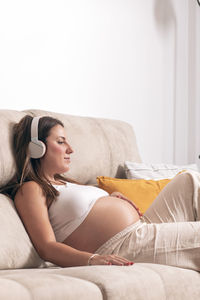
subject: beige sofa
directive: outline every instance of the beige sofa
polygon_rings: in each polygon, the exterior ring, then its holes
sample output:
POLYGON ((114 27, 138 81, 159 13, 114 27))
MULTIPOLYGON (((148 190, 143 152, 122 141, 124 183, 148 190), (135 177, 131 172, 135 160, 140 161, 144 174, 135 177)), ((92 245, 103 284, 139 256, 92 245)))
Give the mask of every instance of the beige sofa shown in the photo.
MULTIPOLYGON (((195 271, 155 264, 138 263, 128 267, 124 266, 87 266, 63 268, 41 260, 37 254, 17 214, 12 200, 1 194, 0 201, 0 300, 24 300, 33 299, 38 300, 63 299, 110 299, 122 299, 126 300, 131 299, 143 300, 168 299, 200 299, 200 275, 195 271)), ((50 115, 61 119, 65 125, 69 142, 73 145, 74 152, 72 156, 71 169, 68 175, 85 184, 96 184, 96 176, 124 177, 123 163, 127 160, 139 162, 140 158, 137 147, 134 132, 131 126, 124 122, 112 120, 65 115, 51 112, 32 110, 24 112, 5 110, 0 110, 0 125, 1 131, 0 154, 0 186, 5 185, 14 173, 15 169, 11 143, 12 124, 17 122, 27 113, 35 116, 40 115, 50 115)))

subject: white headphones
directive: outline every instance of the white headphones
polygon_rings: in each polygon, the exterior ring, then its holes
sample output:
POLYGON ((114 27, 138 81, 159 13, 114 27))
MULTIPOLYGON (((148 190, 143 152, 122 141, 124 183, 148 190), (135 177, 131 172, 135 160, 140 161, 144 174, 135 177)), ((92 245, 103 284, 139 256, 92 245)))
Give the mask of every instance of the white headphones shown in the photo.
POLYGON ((39 117, 35 117, 32 119, 31 128, 31 140, 28 147, 29 147, 29 151, 30 157, 35 159, 40 158, 45 154, 46 150, 46 146, 42 141, 38 140, 38 127, 40 116, 39 117))

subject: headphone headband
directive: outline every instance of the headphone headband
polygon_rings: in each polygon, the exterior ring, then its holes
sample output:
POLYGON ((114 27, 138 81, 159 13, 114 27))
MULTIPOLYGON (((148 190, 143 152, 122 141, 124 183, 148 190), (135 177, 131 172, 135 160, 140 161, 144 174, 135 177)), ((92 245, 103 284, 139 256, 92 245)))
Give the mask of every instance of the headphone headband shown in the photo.
POLYGON ((31 125, 31 141, 38 141, 38 130, 39 120, 41 117, 39 116, 37 117, 33 117, 31 125))

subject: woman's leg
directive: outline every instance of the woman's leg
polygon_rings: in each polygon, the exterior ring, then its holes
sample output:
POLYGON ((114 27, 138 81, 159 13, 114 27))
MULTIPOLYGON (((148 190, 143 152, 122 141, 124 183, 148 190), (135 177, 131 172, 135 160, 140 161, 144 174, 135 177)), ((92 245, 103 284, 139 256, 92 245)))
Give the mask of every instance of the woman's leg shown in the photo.
POLYGON ((200 222, 181 222, 171 223, 149 224, 139 221, 116 235, 99 248, 95 253, 102 254, 115 254, 136 262, 147 263, 152 263, 168 265, 178 267, 200 271, 200 222))
POLYGON ((176 176, 172 181, 168 183, 166 187, 162 190, 158 196, 144 214, 144 220, 149 223, 177 222, 190 221, 200 221, 200 173, 196 172, 186 172, 176 176))
POLYGON ((135 262, 163 264, 178 267, 200 271, 200 182, 200 174, 195 172, 187 172, 177 176, 164 188, 144 215, 144 220, 148 222, 142 222, 142 219, 128 227, 109 240, 98 249, 95 253, 104 254, 113 254, 121 256, 134 261, 135 262))

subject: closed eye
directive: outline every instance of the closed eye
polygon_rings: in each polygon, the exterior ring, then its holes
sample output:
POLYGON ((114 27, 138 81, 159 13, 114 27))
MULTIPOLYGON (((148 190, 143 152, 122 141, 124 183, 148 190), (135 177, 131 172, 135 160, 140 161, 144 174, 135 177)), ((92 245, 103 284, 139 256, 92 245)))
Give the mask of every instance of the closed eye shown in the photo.
POLYGON ((64 144, 64 142, 62 141, 58 141, 58 144, 64 144))

